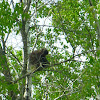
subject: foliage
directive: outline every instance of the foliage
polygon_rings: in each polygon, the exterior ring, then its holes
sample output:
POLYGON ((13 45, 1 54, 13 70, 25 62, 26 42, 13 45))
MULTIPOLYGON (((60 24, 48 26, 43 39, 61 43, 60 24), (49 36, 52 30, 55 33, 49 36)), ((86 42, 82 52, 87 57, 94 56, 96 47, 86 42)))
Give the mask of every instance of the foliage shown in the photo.
MULTIPOLYGON (((13 98, 18 98, 18 96, 22 96, 22 86, 25 85, 25 80, 23 79, 18 80, 17 83, 12 83, 20 77, 23 76, 23 71, 25 62, 24 62, 24 56, 23 56, 25 52, 24 43, 23 39, 26 33, 25 30, 27 22, 29 23, 29 28, 27 32, 31 34, 26 36, 30 39, 29 44, 31 50, 34 46, 34 49, 39 49, 45 47, 49 50, 49 54, 47 58, 50 63, 50 67, 42 70, 43 71, 38 71, 32 74, 32 99, 41 100, 43 99, 48 100, 81 100, 85 99, 87 100, 91 98, 96 99, 99 94, 100 96, 100 32, 99 28, 100 22, 100 4, 98 0, 59 0, 55 2, 47 0, 46 2, 40 0, 36 1, 31 1, 29 10, 25 9, 29 5, 25 6, 24 2, 20 2, 14 3, 3 0, 0 4, 0 59, 0 71, 1 69, 0 76, 0 94, 1 98, 4 98, 9 100, 13 98), (10 43, 10 40, 13 40, 15 38, 16 42, 10 43), (43 25, 41 25, 41 20, 45 20, 44 21, 43 25), (19 39, 20 43, 16 40, 19 39)), ((25 41, 28 43, 28 40, 25 41)))

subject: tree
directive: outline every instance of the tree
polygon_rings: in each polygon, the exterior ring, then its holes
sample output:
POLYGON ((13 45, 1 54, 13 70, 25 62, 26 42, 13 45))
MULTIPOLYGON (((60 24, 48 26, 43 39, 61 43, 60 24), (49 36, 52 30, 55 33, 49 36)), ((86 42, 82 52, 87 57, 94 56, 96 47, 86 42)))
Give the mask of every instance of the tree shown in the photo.
POLYGON ((44 99, 45 100, 67 100, 65 99, 72 100, 89 99, 91 98, 99 100, 100 90, 100 63, 99 65, 100 59, 100 37, 99 22, 100 4, 98 0, 59 0, 55 2, 50 0, 46 0, 46 2, 43 0, 39 0, 35 1, 29 0, 18 1, 16 2, 12 0, 9 2, 5 0, 2 0, 0 6, 0 59, 0 71, 1 69, 0 78, 0 94, 1 98, 11 100, 32 100, 30 99, 40 100, 44 99), (49 54, 47 58, 50 63, 49 68, 44 69, 41 71, 33 70, 32 72, 29 68, 28 61, 28 57, 31 51, 37 49, 43 48, 44 46, 49 50, 49 54), (15 38, 12 44, 9 42, 15 38), (44 23, 40 24, 43 19, 44 23), (19 39, 19 44, 16 40, 19 39))

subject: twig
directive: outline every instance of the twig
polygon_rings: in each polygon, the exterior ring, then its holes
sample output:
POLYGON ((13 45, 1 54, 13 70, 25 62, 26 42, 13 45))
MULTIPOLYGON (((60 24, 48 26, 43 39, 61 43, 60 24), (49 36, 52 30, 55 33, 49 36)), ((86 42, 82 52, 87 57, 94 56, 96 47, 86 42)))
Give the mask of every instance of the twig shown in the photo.
POLYGON ((21 67, 23 67, 23 66, 20 62, 18 58, 6 47, 9 53, 17 60, 21 67))

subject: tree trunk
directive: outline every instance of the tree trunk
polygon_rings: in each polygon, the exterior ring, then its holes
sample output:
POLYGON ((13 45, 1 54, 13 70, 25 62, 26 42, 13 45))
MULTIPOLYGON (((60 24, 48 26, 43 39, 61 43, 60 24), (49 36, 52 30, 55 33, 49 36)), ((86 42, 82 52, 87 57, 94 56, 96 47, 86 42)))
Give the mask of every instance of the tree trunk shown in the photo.
MULTIPOLYGON (((30 22, 29 24, 29 18, 28 21, 25 15, 24 18, 22 17, 23 18, 22 21, 22 27, 21 32, 23 44, 23 64, 24 62, 23 67, 22 76, 24 76, 28 71, 28 61, 29 47, 29 40, 30 36, 29 31, 29 26, 30 22)), ((31 94, 30 96, 31 92, 31 85, 30 87, 31 83, 30 84, 31 81, 30 76, 26 76, 25 80, 24 78, 22 82, 22 86, 21 97, 22 95, 21 99, 24 100, 31 100, 31 94)), ((23 14, 25 13, 28 14, 28 11, 30 6, 31 0, 24 0, 23 3, 24 3, 23 14)))

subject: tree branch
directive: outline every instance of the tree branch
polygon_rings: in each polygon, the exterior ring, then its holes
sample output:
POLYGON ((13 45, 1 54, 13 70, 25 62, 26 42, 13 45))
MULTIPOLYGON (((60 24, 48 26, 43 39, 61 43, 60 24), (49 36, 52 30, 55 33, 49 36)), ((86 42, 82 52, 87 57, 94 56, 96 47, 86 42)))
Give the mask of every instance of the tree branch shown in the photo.
MULTIPOLYGON (((74 58, 83 54, 91 52, 95 52, 96 51, 100 49, 98 49, 96 50, 86 51, 82 53, 76 55, 72 57, 67 60, 59 62, 60 63, 53 64, 48 67, 50 67, 62 64, 63 63, 70 61, 73 61, 74 58)), ((36 72, 41 66, 40 65, 37 69, 29 73, 28 73, 14 81, 12 82, 14 83, 18 83, 16 82, 26 77, 27 76, 28 76, 36 72)), ((75 60, 74 59, 74 61, 75 61, 75 60)))
POLYGON ((18 58, 6 47, 8 51, 17 61, 20 65, 22 68, 23 66, 20 62, 18 58))

